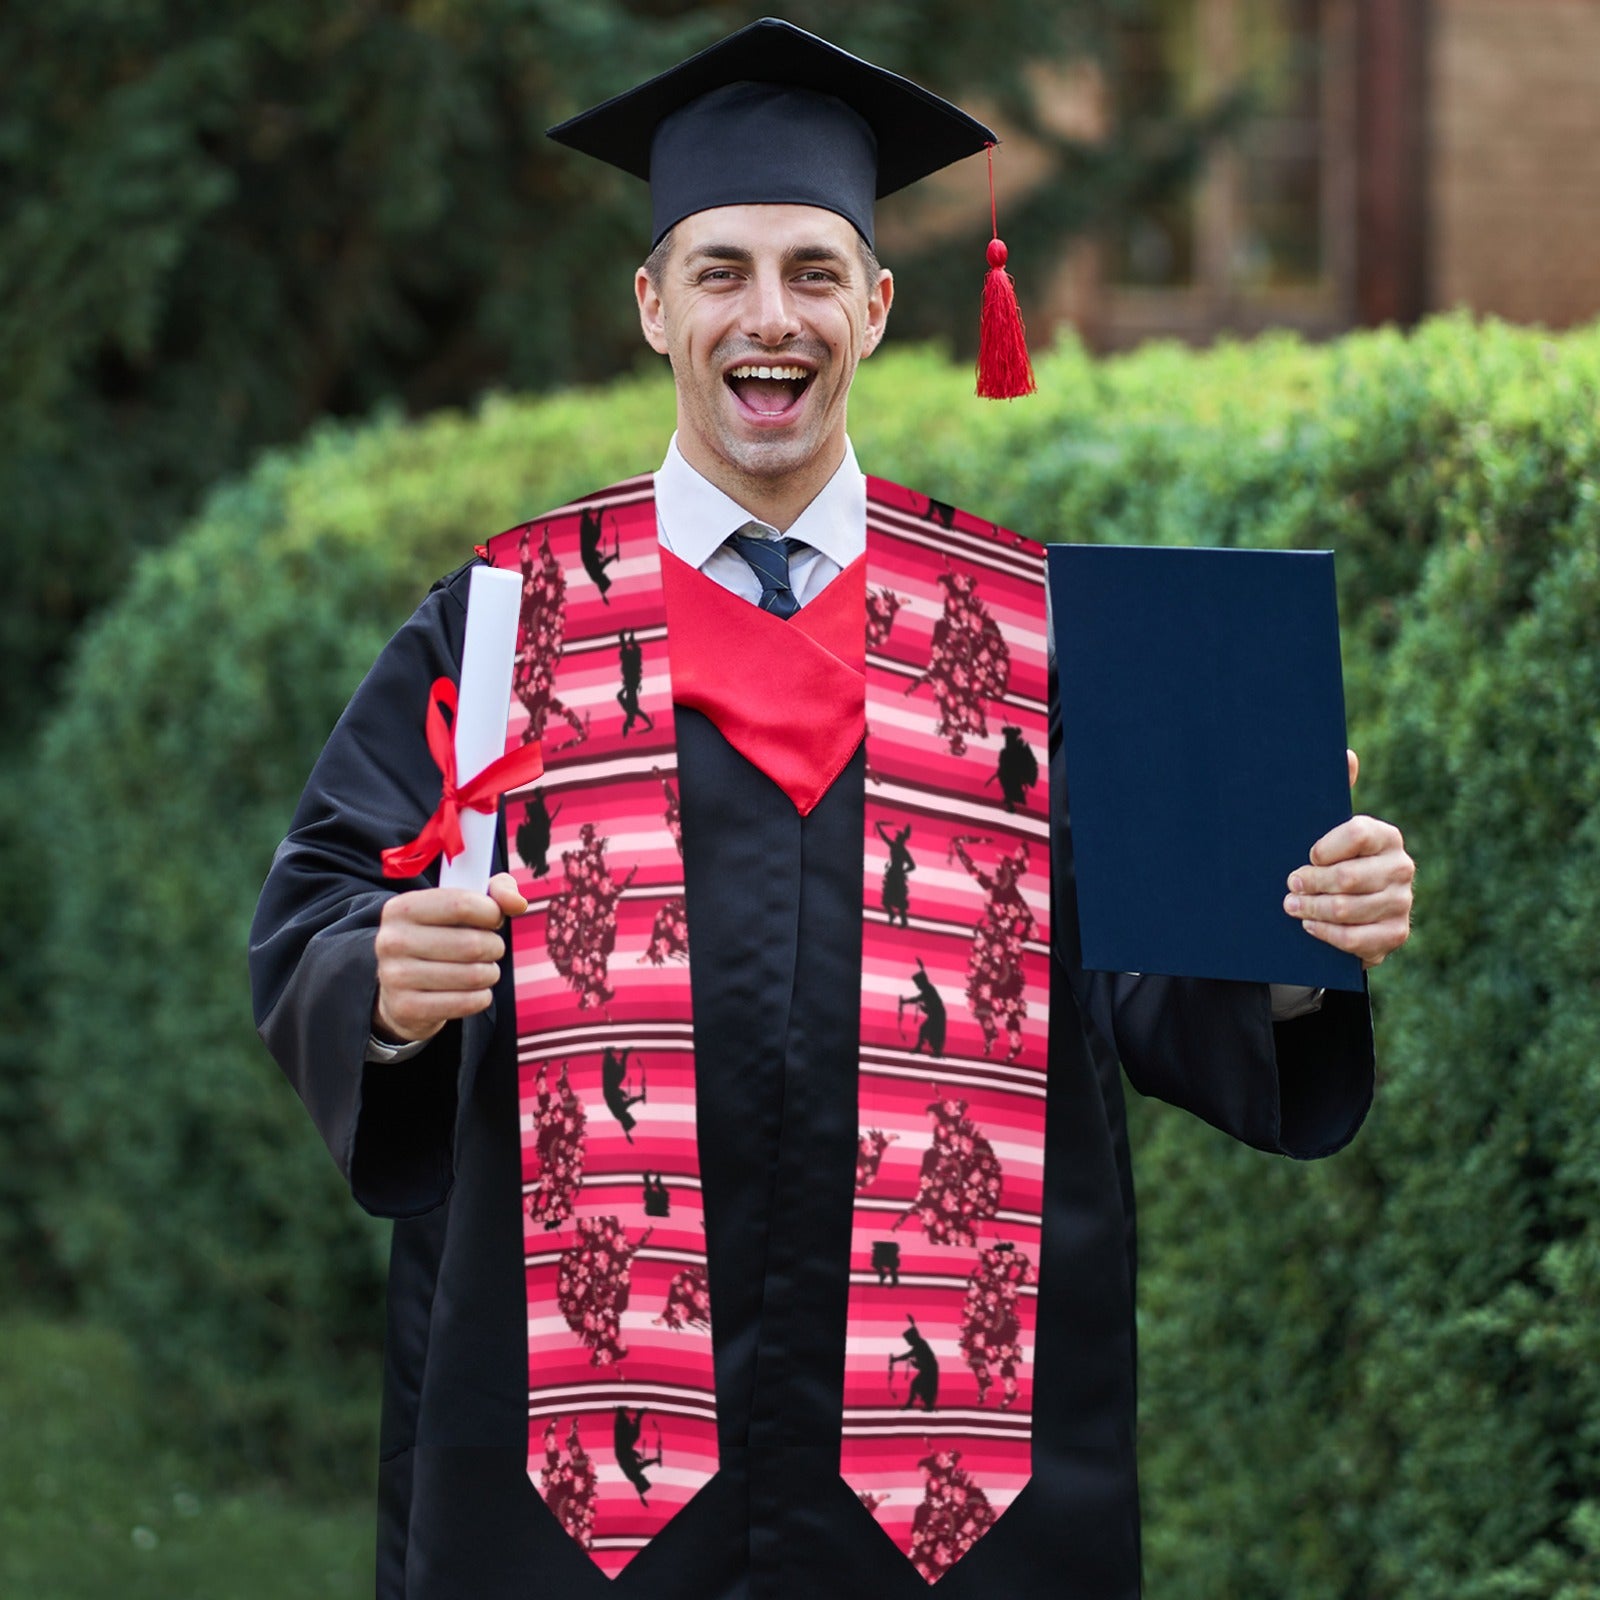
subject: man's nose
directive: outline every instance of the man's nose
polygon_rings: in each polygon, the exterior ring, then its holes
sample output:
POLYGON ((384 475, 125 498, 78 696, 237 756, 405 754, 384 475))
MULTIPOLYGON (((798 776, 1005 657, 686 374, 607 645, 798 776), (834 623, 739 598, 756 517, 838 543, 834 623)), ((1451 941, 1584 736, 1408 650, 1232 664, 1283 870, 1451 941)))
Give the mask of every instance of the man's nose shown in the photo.
POLYGON ((780 273, 760 274, 753 281, 746 332, 755 340, 768 348, 778 347, 799 333, 799 324, 792 292, 780 273))

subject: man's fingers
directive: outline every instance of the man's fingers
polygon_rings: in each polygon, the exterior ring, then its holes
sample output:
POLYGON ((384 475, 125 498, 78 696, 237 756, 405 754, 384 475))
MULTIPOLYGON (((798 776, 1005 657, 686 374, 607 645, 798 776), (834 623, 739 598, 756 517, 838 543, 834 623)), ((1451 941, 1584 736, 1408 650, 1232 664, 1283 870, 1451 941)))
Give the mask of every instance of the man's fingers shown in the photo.
POLYGON ((405 920, 393 920, 381 923, 375 941, 380 965, 387 961, 408 958, 439 962, 499 962, 505 954, 505 941, 500 933, 486 929, 413 923, 405 920))
POLYGON ((1371 892, 1352 894, 1298 895, 1291 894, 1285 897, 1284 908, 1287 913, 1308 922, 1360 925, 1386 921, 1408 915, 1411 902, 1410 886, 1402 884, 1387 884, 1371 892))
POLYGON ((1375 893, 1395 884, 1410 884, 1414 875, 1414 862, 1402 851, 1383 851, 1377 855, 1353 857, 1325 867, 1306 865, 1296 869, 1286 881, 1290 894, 1311 895, 1355 895, 1375 893))
POLYGON ((1409 934, 1409 919, 1389 919, 1378 923, 1355 925, 1310 921, 1301 924, 1307 932, 1333 946, 1357 955, 1368 968, 1378 965, 1390 953, 1404 943, 1409 934))
POLYGON ((1329 831, 1312 846, 1309 859, 1313 865, 1324 866, 1355 857, 1376 855, 1391 849, 1403 851, 1403 839, 1399 830, 1391 824, 1366 815, 1358 815, 1329 831))
POLYGON ((1356 752, 1352 749, 1346 748, 1349 787, 1353 790, 1358 780, 1360 767, 1359 758, 1356 752))
POLYGON ((488 894, 506 916, 518 916, 526 912, 529 903, 518 887, 514 876, 507 871, 493 876, 488 885, 488 894))
POLYGON ((492 1003, 493 989, 476 989, 468 991, 401 991, 389 996, 381 992, 374 1010, 374 1025, 380 1036, 393 1040, 416 1042, 430 1038, 441 1030, 447 1022, 480 1013, 492 1003))
POLYGON ((499 978, 500 967, 493 962, 467 963, 451 961, 436 961, 403 957, 384 963, 380 968, 380 986, 388 993, 397 994, 408 991, 433 992, 492 990, 499 978))
MULTIPOLYGON (((1334 946, 1358 955, 1367 967, 1376 965, 1409 937, 1415 867, 1397 827, 1369 816, 1359 815, 1327 832, 1312 848, 1310 862, 1289 875, 1283 910, 1300 920, 1308 932, 1334 946)), ((1354 753, 1349 752, 1353 779, 1356 768, 1354 753)))
POLYGON ((461 889, 428 889, 397 894, 384 904, 376 937, 378 990, 374 1006, 374 1023, 382 1037, 414 1041, 430 1038, 448 1022, 484 1011, 491 1004, 507 945, 498 930, 508 913, 516 914, 527 907, 510 874, 500 874, 490 884, 491 893, 477 894, 461 889))
POLYGON ((406 892, 394 896, 383 906, 383 921, 400 920, 434 926, 497 928, 503 919, 504 912, 501 905, 488 894, 477 894, 469 890, 436 888, 406 892))

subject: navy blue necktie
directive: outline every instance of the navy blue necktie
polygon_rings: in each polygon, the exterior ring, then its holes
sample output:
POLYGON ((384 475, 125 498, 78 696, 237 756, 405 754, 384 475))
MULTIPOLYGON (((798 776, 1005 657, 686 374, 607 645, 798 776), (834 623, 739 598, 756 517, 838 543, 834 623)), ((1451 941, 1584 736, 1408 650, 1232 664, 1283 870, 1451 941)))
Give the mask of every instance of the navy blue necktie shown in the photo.
MULTIPOLYGON (((741 531, 730 535, 727 541, 752 569, 761 583, 760 608, 786 621, 800 608, 790 584, 789 561, 797 551, 808 548, 803 541, 786 537, 768 538, 741 531)), ((759 527, 756 522, 745 527, 759 527)))

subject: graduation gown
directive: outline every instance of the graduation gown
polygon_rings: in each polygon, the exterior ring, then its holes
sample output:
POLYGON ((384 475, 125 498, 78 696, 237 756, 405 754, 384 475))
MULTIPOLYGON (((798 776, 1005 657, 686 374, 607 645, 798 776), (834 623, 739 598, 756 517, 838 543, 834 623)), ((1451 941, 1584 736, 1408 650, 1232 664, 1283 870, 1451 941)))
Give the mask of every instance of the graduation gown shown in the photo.
MULTIPOLYGON (((381 655, 328 740, 261 894, 250 956, 258 1024, 364 1208, 395 1219, 384 1390, 377 1590, 381 1600, 586 1600, 647 1594, 659 1600, 925 1600, 927 1587, 837 1474, 854 1164, 864 777, 862 750, 806 818, 697 711, 678 708, 680 780, 720 1452, 718 1475, 613 1582, 562 1532, 526 1473, 526 1353, 514 1010, 507 969, 490 1012, 449 1027, 409 1062, 364 1063, 376 977, 373 933, 391 885, 380 876, 379 850, 415 834, 438 797, 420 714, 432 679, 459 676, 468 568, 440 582, 381 655)), ((1118 1059, 1135 1085, 1262 1149, 1306 1158, 1337 1150, 1363 1120, 1374 1080, 1366 996, 1328 992, 1319 1014, 1275 1026, 1265 985, 1083 973, 1079 968, 1064 776, 1053 730, 1051 1041, 1031 1483, 938 1589, 941 1600, 1132 1600, 1139 1592, 1135 1403, 1133 1196, 1118 1059)))

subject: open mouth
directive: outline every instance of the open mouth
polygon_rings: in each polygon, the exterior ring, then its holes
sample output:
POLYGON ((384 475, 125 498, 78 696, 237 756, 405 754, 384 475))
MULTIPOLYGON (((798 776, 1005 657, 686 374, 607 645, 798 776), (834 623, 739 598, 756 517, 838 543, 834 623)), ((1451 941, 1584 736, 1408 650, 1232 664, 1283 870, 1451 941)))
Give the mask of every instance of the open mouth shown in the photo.
POLYGON ((730 369, 724 380, 744 407, 759 417, 781 418, 797 405, 814 375, 809 369, 796 365, 768 365, 746 364, 730 369))

